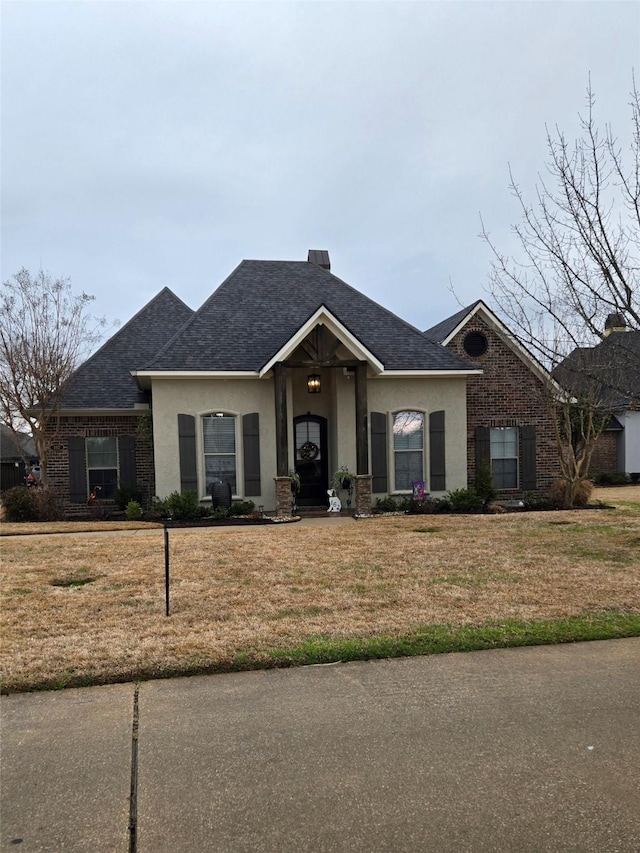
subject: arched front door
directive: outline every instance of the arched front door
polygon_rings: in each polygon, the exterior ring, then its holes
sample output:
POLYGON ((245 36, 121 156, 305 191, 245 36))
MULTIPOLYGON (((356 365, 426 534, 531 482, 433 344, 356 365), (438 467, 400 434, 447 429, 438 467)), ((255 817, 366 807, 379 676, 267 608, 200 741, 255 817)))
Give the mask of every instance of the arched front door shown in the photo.
POLYGON ((300 476, 300 490, 297 500, 299 506, 327 506, 328 473, 327 450, 327 420, 322 417, 308 414, 294 418, 295 471, 300 476))

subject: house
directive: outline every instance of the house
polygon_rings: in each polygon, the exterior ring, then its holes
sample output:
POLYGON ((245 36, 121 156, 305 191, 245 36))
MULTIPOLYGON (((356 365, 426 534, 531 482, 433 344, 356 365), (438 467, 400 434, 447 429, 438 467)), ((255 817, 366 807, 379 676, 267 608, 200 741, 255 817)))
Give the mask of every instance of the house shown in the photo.
POLYGON ((311 250, 306 261, 243 261, 195 313, 166 288, 77 370, 65 393, 48 473, 68 512, 81 509, 93 487, 100 485, 102 498, 113 497, 118 486, 136 484, 149 497, 194 489, 203 502, 209 499, 214 482, 229 482, 235 499, 250 499, 266 510, 285 514, 290 509, 290 471, 295 470, 301 480, 299 506, 326 505, 326 492, 334 472, 343 466, 356 475, 355 510, 365 513, 378 496, 410 494, 417 480, 434 496, 466 486, 475 466, 474 447, 480 442, 490 452, 499 486, 510 496, 544 485, 551 477, 548 461, 548 428, 536 403, 524 397, 527 385, 535 384, 539 367, 516 346, 487 308, 473 308, 468 318, 448 321, 444 344, 433 331, 423 333, 332 274, 328 252, 311 250), (486 336, 487 348, 483 354, 464 346, 470 331, 486 336))
POLYGON ((558 449, 552 424, 548 411, 550 376, 543 366, 519 343, 497 316, 481 299, 424 332, 425 336, 472 362, 479 370, 468 378, 466 387, 467 403, 467 463, 470 486, 474 483, 476 470, 482 465, 488 465, 492 471, 494 486, 499 490, 501 499, 516 498, 529 491, 544 492, 558 475, 558 449))
POLYGON ((24 485, 27 474, 27 467, 25 463, 25 459, 33 464, 37 460, 37 456, 34 439, 30 434, 20 432, 18 440, 9 428, 5 424, 0 424, 0 493, 17 485, 24 485))
POLYGON ((640 472, 640 330, 632 330, 628 328, 624 319, 619 313, 611 313, 607 318, 602 339, 592 347, 580 347, 573 350, 554 372, 555 376, 576 394, 584 394, 604 408, 610 415, 606 427, 597 440, 591 463, 591 472, 595 474, 640 472))

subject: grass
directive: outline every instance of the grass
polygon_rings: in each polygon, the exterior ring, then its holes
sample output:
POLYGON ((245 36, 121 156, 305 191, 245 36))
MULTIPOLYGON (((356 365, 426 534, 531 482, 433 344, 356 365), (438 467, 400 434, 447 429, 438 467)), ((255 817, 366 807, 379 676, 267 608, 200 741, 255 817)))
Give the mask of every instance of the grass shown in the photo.
POLYGON ((616 504, 618 509, 486 516, 438 516, 437 520, 396 517, 369 519, 350 524, 313 527, 299 525, 171 530, 171 617, 165 617, 163 536, 160 530, 143 528, 123 536, 92 534, 2 539, 1 662, 4 692, 55 688, 197 673, 431 653, 640 635, 640 502, 630 487, 619 501, 604 490, 603 501, 616 504))

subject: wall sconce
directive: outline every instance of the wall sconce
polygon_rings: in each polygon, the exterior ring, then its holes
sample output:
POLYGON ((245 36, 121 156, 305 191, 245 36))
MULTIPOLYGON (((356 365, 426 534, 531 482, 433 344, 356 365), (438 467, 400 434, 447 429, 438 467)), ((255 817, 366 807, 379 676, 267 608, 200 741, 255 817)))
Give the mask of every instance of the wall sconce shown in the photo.
POLYGON ((321 393, 321 378, 320 374, 310 374, 307 378, 307 385, 308 393, 321 393))

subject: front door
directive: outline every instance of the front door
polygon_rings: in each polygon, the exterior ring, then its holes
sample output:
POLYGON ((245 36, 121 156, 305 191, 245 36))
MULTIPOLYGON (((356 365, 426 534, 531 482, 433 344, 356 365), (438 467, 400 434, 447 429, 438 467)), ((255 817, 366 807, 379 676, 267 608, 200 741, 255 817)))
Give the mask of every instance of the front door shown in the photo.
POLYGON ((327 420, 322 417, 308 414, 294 418, 295 466, 295 470, 300 478, 300 490, 297 500, 299 506, 327 506, 328 474, 327 449, 327 420))

